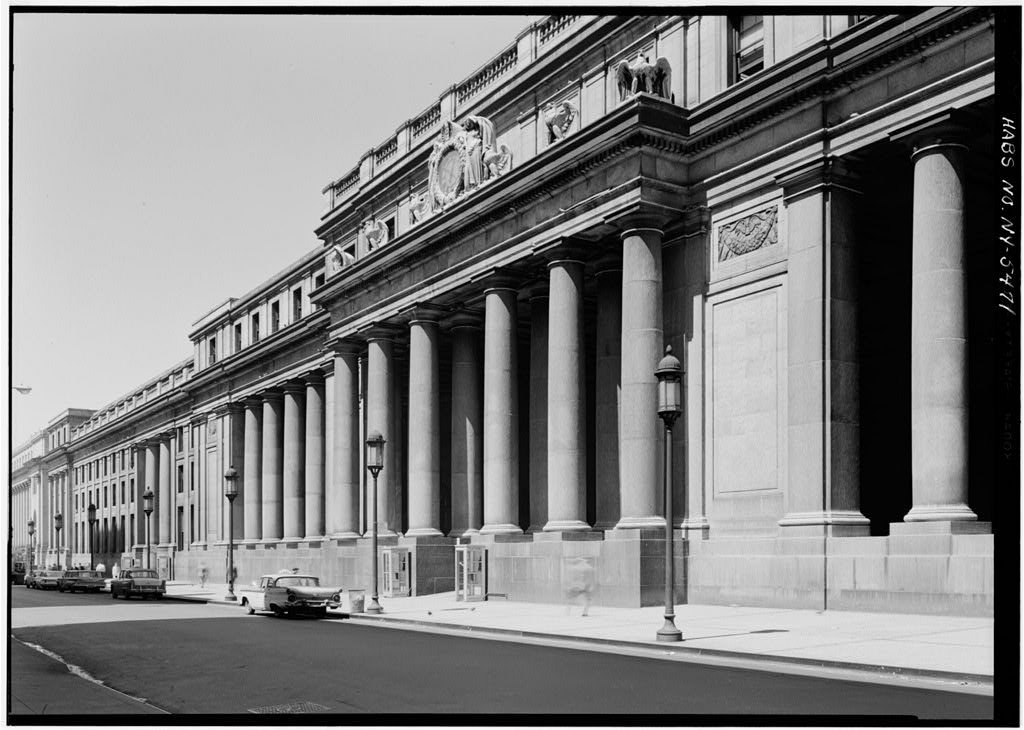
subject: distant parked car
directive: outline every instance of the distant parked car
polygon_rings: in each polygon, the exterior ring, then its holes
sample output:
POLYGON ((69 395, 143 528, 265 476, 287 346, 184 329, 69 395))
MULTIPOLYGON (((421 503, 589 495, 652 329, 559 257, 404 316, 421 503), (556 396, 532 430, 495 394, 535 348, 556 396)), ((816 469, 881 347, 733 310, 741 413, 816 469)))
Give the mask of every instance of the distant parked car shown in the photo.
POLYGON ((80 570, 65 571, 64 575, 58 580, 58 590, 62 592, 89 591, 98 592, 104 588, 104 577, 101 572, 93 570, 80 570))
POLYGON ((28 588, 36 588, 35 581, 38 575, 39 570, 34 570, 27 573, 24 578, 24 585, 28 588))
POLYGON ((166 588, 165 580, 160 579, 156 571, 151 569, 129 568, 121 571, 118 578, 110 581, 110 589, 112 600, 121 596, 127 599, 133 595, 137 595, 147 598, 152 596, 159 598, 165 594, 166 588))
POLYGON ((11 577, 12 584, 16 585, 20 585, 24 583, 26 572, 26 564, 21 561, 15 561, 12 566, 11 577))
POLYGON ((252 586, 238 588, 241 595, 241 606, 245 608, 250 615, 258 611, 272 611, 277 617, 295 613, 304 613, 319 617, 325 617, 327 608, 338 608, 340 604, 340 588, 321 588, 318 577, 285 571, 281 573, 262 576, 259 583, 252 586))
POLYGON ((63 575, 63 571, 57 570, 44 570, 36 573, 32 587, 40 589, 54 589, 58 588, 58 583, 63 575))

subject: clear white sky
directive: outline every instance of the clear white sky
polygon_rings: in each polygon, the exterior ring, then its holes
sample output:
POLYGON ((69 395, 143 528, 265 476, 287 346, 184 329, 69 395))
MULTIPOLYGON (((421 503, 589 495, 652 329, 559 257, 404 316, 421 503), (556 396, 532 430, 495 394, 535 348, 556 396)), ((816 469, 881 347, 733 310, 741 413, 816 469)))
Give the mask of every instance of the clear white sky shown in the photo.
POLYGON ((516 33, 539 16, 472 16, 466 12, 453 16, 77 14, 19 14, 14 17, 12 316, 12 382, 33 387, 29 396, 12 393, 12 437, 15 447, 67 407, 98 408, 191 355, 189 325, 219 302, 244 293, 319 244, 313 233, 324 205, 321 187, 352 168, 359 158, 512 41, 516 33))

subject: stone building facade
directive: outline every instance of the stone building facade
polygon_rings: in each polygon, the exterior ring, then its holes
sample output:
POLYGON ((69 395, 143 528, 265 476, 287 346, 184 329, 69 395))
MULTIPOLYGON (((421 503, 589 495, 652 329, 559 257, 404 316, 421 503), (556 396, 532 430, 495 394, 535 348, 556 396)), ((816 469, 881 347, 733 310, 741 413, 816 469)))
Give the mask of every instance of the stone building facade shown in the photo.
POLYGON ((457 542, 486 549, 487 591, 522 600, 559 601, 565 560, 587 556, 597 568, 595 602, 623 606, 656 605, 664 595, 663 429, 656 413, 656 365, 670 344, 684 367, 684 415, 673 431, 677 601, 986 614, 993 608, 993 502, 990 459, 992 387, 966 374, 992 365, 988 325, 977 306, 994 225, 978 193, 990 178, 995 29, 987 8, 926 8, 903 15, 665 16, 556 16, 536 23, 322 189, 327 205, 315 231, 323 244, 241 297, 229 299, 194 323, 192 357, 77 423, 68 412, 69 439, 33 458, 48 496, 30 507, 46 523, 58 507, 72 527, 64 561, 88 561, 86 505, 97 504, 97 556, 126 564, 145 560, 144 491, 157 495, 150 530, 153 563, 168 577, 193 578, 200 565, 225 566, 229 530, 241 581, 284 567, 306 568, 347 587, 369 587, 369 522, 375 500, 382 550, 400 565, 412 594, 453 590, 457 542), (365 469, 365 439, 376 430, 388 440, 375 493, 365 469), (241 477, 230 525, 222 475, 231 464, 241 477))

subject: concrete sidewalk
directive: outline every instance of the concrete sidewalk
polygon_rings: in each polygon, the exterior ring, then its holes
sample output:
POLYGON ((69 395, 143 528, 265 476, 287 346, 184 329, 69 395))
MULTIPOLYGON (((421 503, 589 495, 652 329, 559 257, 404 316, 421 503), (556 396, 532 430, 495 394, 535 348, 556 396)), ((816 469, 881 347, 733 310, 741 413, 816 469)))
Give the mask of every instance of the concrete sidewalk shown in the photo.
MULTIPOLYGON (((993 619, 923 615, 702 605, 677 605, 675 625, 682 630, 684 641, 670 644, 656 641, 656 631, 663 623, 663 607, 623 608, 591 606, 588 616, 581 616, 583 607, 509 601, 500 598, 474 603, 457 602, 450 592, 425 596, 379 599, 385 613, 375 616, 352 613, 351 620, 362 623, 378 622, 393 627, 458 633, 489 634, 508 639, 571 645, 645 655, 724 662, 742 661, 775 670, 848 671, 913 680, 932 680, 950 687, 991 693, 993 674, 993 619)), ((170 581, 167 586, 168 598, 224 603, 226 584, 197 585, 170 581)))

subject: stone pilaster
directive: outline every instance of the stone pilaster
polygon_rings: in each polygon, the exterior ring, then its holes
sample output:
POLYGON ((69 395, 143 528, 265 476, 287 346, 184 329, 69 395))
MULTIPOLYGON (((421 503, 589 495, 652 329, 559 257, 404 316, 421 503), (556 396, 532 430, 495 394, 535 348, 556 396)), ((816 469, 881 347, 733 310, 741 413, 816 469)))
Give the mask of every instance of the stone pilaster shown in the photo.
POLYGON ((440 391, 438 310, 421 306, 414 310, 410 324, 408 445, 409 453, 408 471, 409 485, 409 528, 406 533, 407 537, 440 536, 440 391))
MULTIPOLYGON (((228 537, 227 529, 230 512, 230 530, 235 540, 240 539, 244 535, 245 517, 245 496, 246 474, 245 451, 245 407, 240 403, 231 403, 228 409, 229 434, 228 457, 225 461, 225 471, 227 466, 234 466, 239 477, 236 482, 238 494, 232 506, 228 506, 226 498, 222 497, 224 510, 225 538, 228 537)), ((185 510, 187 514, 187 505, 185 510)))
POLYGON ((159 487, 157 493, 160 506, 159 511, 159 544, 164 546, 172 544, 171 522, 172 518, 174 493, 171 478, 172 461, 169 437, 165 434, 159 437, 159 460, 158 475, 159 487))
POLYGON ((518 455, 517 320, 517 290, 503 283, 485 290, 484 373, 484 524, 481 534, 513 534, 523 532, 518 524, 518 455))
POLYGON ((662 426, 657 414, 657 384, 654 371, 663 354, 662 298, 663 294, 661 255, 662 231, 656 228, 638 227, 623 231, 622 288, 621 388, 619 443, 620 518, 616 529, 661 527, 665 524, 659 497, 662 490, 659 479, 661 459, 659 445, 662 426))
POLYGON ((158 467, 160 459, 160 449, 157 441, 146 441, 145 446, 145 481, 143 493, 140 497, 138 515, 142 523, 141 544, 145 544, 147 540, 147 529, 149 532, 148 537, 150 544, 159 543, 158 534, 154 534, 154 528, 159 528, 159 517, 161 510, 159 492, 160 486, 158 480, 158 467), (142 510, 144 503, 142 497, 146 491, 150 491, 154 494, 153 507, 153 513, 149 516, 147 525, 147 517, 142 510))
POLYGON ((455 537, 478 533, 483 523, 483 445, 482 368, 480 348, 480 324, 478 315, 462 313, 451 320, 452 361, 451 472, 452 494, 452 522, 451 535, 455 537))
POLYGON ((305 382, 305 499, 304 503, 305 511, 304 519, 305 535, 307 539, 319 539, 325 535, 325 462, 324 411, 325 389, 323 377, 318 373, 307 375, 305 382))
POLYGON ((596 365, 596 435, 595 451, 596 469, 596 518, 595 529, 606 530, 614 528, 620 517, 619 448, 621 345, 622 271, 620 261, 616 258, 598 263, 597 278, 596 365))
POLYGON ((545 531, 589 530, 586 518, 586 403, 584 368, 583 297, 583 262, 573 258, 558 258, 549 264, 550 290, 549 307, 547 441, 548 491, 548 520, 544 527, 545 531))
POLYGON ((529 299, 530 309, 530 320, 529 421, 529 458, 530 522, 528 533, 542 530, 547 522, 548 508, 548 357, 549 335, 549 300, 547 282, 531 288, 529 299))
POLYGON ((283 423, 284 409, 281 395, 276 392, 263 393, 262 487, 262 541, 280 540, 283 536, 283 423))
POLYGON ((854 232, 858 192, 856 179, 839 160, 829 160, 802 167, 779 177, 788 216, 789 261, 787 323, 788 343, 788 477, 786 513, 778 523, 789 532, 863 535, 869 532, 869 521, 860 513, 859 349, 857 335, 857 253, 854 232))

